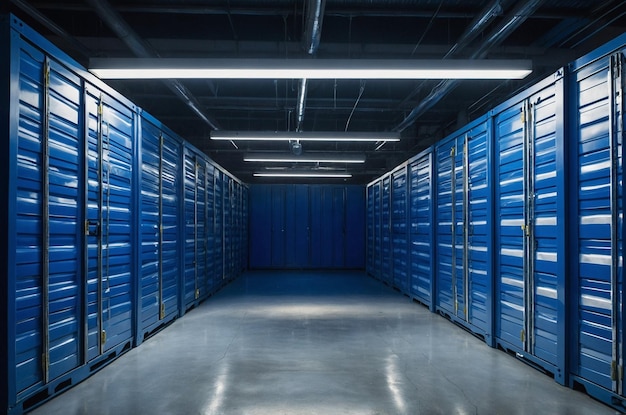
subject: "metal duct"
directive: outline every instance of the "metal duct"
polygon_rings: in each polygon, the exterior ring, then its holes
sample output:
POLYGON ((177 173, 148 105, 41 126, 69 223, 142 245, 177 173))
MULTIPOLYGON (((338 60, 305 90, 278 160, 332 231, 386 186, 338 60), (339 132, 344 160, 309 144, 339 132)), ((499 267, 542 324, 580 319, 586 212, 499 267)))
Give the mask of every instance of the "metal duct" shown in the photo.
MULTIPOLYGON (((325 6, 325 0, 311 0, 308 6, 307 15, 305 26, 304 38, 303 38, 305 49, 309 55, 314 55, 317 51, 320 42, 323 17, 325 6)), ((304 118, 306 97, 308 85, 306 79, 302 79, 298 91, 297 108, 296 112, 297 116, 296 131, 301 131, 304 118)))
MULTIPOLYGON (((505 39, 527 19, 531 15, 538 9, 545 0, 528 0, 523 3, 518 5, 491 33, 475 52, 471 54, 470 59, 480 59, 485 57, 490 49, 498 45, 505 39)), ((392 131, 402 131, 409 127, 416 119, 432 108, 457 86, 459 82, 458 80, 444 80, 439 83, 402 122, 392 129, 392 131)))
MULTIPOLYGON (((137 57, 144 58, 150 58, 159 57, 157 52, 134 31, 111 6, 106 0, 85 0, 96 11, 98 15, 110 28, 129 48, 137 57)), ((168 80, 162 82, 176 95, 197 115, 214 130, 219 129, 218 125, 204 112, 199 102, 187 88, 179 80, 168 80)))

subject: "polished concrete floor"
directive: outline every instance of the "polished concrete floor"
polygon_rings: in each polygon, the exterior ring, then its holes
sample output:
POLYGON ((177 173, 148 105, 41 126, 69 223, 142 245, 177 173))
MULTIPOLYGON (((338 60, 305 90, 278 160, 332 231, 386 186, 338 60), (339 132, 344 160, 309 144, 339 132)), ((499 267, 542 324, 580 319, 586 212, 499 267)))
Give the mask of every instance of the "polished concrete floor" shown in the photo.
POLYGON ((257 272, 246 274, 178 321, 87 380, 33 411, 32 415, 58 415, 253 414, 361 414, 611 414, 616 412, 584 394, 561 386, 548 377, 503 352, 488 347, 485 343, 382 284, 360 273, 294 273, 257 272))

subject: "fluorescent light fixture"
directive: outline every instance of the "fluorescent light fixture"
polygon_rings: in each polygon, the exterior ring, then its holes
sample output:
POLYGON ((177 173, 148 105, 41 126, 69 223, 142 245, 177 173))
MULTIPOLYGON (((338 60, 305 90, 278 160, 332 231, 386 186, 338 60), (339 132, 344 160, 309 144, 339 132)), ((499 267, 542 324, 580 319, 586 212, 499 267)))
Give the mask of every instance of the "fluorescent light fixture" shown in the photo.
POLYGON ((254 173, 253 175, 254 177, 279 178, 350 178, 353 176, 348 173, 327 173, 305 172, 285 172, 281 173, 254 173))
POLYGON ((369 132, 296 132, 262 131, 229 131, 215 130, 210 133, 211 140, 242 141, 328 141, 365 142, 394 141, 400 141, 400 133, 396 132, 379 132, 375 133, 369 132))
POLYGON ((367 59, 208 59, 200 58, 192 59, 170 58, 91 58, 89 70, 101 79, 293 79, 476 79, 523 79, 532 72, 531 60, 417 60, 413 59, 399 60, 367 59))
POLYGON ((250 154, 245 154, 243 160, 247 162, 284 163, 364 163, 367 158, 363 155, 345 155, 340 154, 336 155, 307 153, 298 156, 286 153, 248 153, 250 154))

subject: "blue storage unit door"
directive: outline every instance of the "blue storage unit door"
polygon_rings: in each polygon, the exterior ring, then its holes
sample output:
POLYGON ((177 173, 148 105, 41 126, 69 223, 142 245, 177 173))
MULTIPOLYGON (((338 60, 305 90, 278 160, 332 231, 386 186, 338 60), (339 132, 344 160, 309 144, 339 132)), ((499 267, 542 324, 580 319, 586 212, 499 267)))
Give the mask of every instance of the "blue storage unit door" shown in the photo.
POLYGON ((90 360, 132 339, 133 311, 133 251, 132 247, 134 190, 132 186, 133 166, 133 138, 135 134, 135 114, 132 109, 93 86, 87 84, 84 98, 87 112, 87 156, 88 198, 87 202, 88 298, 88 356, 90 360))
POLYGON ((175 140, 167 136, 152 119, 144 115, 142 119, 141 138, 141 252, 141 275, 139 285, 141 303, 140 308, 139 335, 147 334, 163 323, 176 317, 178 313, 178 286, 179 264, 178 237, 178 196, 177 187, 180 183, 179 175, 180 146, 175 140))
POLYGON ((220 169, 215 169, 214 182, 214 236, 215 240, 213 260, 214 259, 214 274, 216 286, 221 287, 224 282, 224 259, 223 255, 224 249, 223 242, 224 234, 224 182, 223 180, 224 174, 220 169))
POLYGON ((492 217, 488 167, 491 128, 487 118, 483 117, 468 125, 465 129, 458 132, 437 147, 437 187, 438 191, 437 206, 437 288, 437 308, 449 315, 456 321, 470 328, 487 339, 491 337, 492 331, 491 311, 492 307, 491 261, 490 248, 492 234, 487 222, 492 217))
POLYGON ((44 57, 42 53, 26 44, 21 44, 19 51, 19 75, 15 74, 15 83, 19 89, 18 120, 15 125, 14 145, 11 162, 16 170, 11 185, 17 187, 12 218, 15 222, 15 233, 11 256, 15 267, 9 274, 15 280, 14 321, 8 320, 14 327, 14 336, 4 340, 15 344, 15 355, 9 357, 9 371, 15 375, 8 382, 10 400, 24 398, 78 366, 84 362, 83 298, 83 243, 82 212, 84 181, 83 172, 82 133, 81 80, 58 64, 44 57))
POLYGON ((409 210, 410 266, 410 295, 434 310, 433 293, 434 286, 433 257, 433 211, 432 182, 432 153, 429 149, 426 153, 418 155, 416 159, 411 161, 409 165, 409 210))
POLYGON ((379 180, 372 184, 373 191, 374 207, 373 206, 374 226, 374 268, 372 274, 375 278, 382 279, 382 239, 383 241, 382 232, 382 194, 381 190, 383 181, 379 180))
POLYGON ((565 261, 564 190, 565 184, 563 114, 563 82, 560 73, 533 87, 521 97, 512 99, 494 111, 496 154, 496 279, 496 338, 502 347, 516 352, 553 373, 558 382, 565 382, 564 323, 565 261))
POLYGON ((409 255, 408 257, 407 210, 407 168, 404 166, 399 169, 392 172, 391 219, 392 259, 392 263, 393 285, 405 293, 409 293, 408 269, 409 255))
POLYGON ((374 254, 375 250, 374 237, 375 230, 374 209, 374 185, 371 184, 366 187, 366 270, 369 275, 374 275, 374 254))
POLYGON ((393 276, 392 271, 391 235, 391 176, 387 175, 382 179, 381 186, 381 267, 380 278, 385 282, 391 285, 393 276))
POLYGON ((365 187, 355 186, 345 186, 345 202, 343 214, 345 218, 345 258, 344 267, 350 269, 363 269, 365 266, 365 235, 366 229, 364 225, 365 219, 365 187))
POLYGON ((626 36, 621 38, 573 64, 571 96, 573 104, 571 134, 576 143, 572 147, 572 158, 577 165, 573 188, 572 211, 572 229, 576 234, 571 246, 576 255, 572 254, 572 334, 570 367, 573 379, 584 384, 590 394, 611 404, 623 411, 626 406, 623 372, 624 346, 624 268, 623 264, 624 240, 624 130, 624 47, 626 36))
POLYGON ((233 239, 234 235, 233 222, 233 180, 225 174, 223 178, 224 182, 223 184, 224 194, 224 229, 223 250, 224 278, 227 280, 231 280, 233 273, 233 239))
POLYGON ((242 271, 247 270, 251 261, 250 256, 250 250, 249 246, 250 236, 249 219, 250 215, 249 211, 250 207, 249 201, 249 197, 250 189, 246 186, 242 185, 242 271))
POLYGON ((214 266, 215 262, 214 247, 216 242, 215 237, 214 214, 215 216, 215 202, 214 187, 215 179, 214 177, 216 169, 212 164, 206 162, 206 183, 205 187, 206 191, 206 205, 205 216, 206 230, 205 228, 206 248, 205 253, 206 257, 205 261, 206 267, 206 271, 204 277, 207 293, 212 294, 219 288, 216 284, 215 279, 215 273, 214 266))
POLYGON ((455 137, 436 146, 436 187, 437 191, 436 206, 436 218, 437 222, 436 233, 436 303, 437 309, 447 314, 465 316, 466 286, 466 276, 464 272, 464 214, 463 210, 464 202, 464 137, 455 137))

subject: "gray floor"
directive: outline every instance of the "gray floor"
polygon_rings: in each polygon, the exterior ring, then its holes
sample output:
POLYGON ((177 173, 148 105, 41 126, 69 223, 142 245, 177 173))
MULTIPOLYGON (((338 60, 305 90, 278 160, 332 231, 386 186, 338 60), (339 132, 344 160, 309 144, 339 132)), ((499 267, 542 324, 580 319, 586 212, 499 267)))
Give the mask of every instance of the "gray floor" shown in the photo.
POLYGON ((217 414, 481 414, 611 414, 616 412, 584 394, 558 385, 551 379, 503 352, 490 348, 483 342, 380 283, 359 273, 248 273, 165 330, 123 356, 102 371, 60 396, 33 411, 31 415, 217 414))

